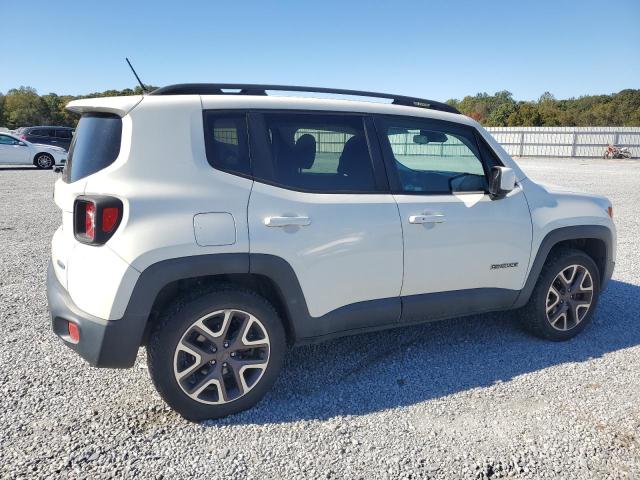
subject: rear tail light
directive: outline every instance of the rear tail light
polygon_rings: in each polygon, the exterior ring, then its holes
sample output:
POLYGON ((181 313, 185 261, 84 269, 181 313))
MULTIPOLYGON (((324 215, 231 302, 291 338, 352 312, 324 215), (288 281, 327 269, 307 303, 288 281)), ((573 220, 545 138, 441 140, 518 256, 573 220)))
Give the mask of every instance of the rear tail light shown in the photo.
POLYGON ((70 338, 74 343, 78 343, 80 339, 80 335, 79 328, 75 323, 69 322, 68 323, 68 333, 70 338))
POLYGON ((119 199, 107 196, 81 196, 76 199, 74 206, 74 234, 76 239, 83 243, 94 245, 100 245, 106 243, 116 231, 122 219, 123 211, 123 204, 119 199))
POLYGON ((26 140, 26 136, 24 135, 20 135, 19 139, 20 138, 22 140, 26 140))

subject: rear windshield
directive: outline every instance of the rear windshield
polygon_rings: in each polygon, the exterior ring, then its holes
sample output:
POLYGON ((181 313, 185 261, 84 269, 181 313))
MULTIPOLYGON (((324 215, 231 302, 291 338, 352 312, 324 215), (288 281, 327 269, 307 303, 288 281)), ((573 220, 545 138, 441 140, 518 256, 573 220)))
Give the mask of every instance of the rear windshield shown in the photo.
POLYGON ((67 182, 71 183, 86 177, 103 169, 113 163, 119 154, 121 142, 122 120, 118 115, 103 113, 91 113, 82 116, 77 126, 69 152, 65 170, 65 177, 67 182))

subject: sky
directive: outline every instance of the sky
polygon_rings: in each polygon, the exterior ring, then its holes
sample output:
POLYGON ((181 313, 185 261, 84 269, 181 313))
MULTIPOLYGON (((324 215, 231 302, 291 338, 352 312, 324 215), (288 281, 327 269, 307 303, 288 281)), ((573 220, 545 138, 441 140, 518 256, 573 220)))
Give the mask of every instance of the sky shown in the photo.
POLYGON ((24 7, 9 0, 0 0, 16 9, 10 20, 3 8, 0 36, 5 42, 0 69, 0 93, 22 85, 34 87, 39 93, 78 94, 136 86, 135 80, 124 59, 127 55, 145 83, 158 86, 184 82, 261 83, 330 87, 378 91, 442 100, 483 92, 511 91, 518 100, 534 100, 547 90, 559 98, 612 93, 627 88, 640 88, 640 0, 574 1, 550 0, 354 1, 174 1, 50 1, 32 0, 24 7))

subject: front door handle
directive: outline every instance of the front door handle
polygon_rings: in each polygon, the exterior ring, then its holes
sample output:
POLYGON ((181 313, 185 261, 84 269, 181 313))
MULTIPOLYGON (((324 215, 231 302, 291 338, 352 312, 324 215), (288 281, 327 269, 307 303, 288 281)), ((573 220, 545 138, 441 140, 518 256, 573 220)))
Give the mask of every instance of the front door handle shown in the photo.
POLYGON ((442 214, 423 214, 419 215, 413 215, 409 216, 409 223, 414 224, 439 223, 445 222, 445 216, 442 214))
POLYGON ((264 224, 269 227, 276 227, 299 226, 307 226, 311 224, 310 218, 306 216, 293 216, 289 217, 281 216, 275 216, 271 217, 264 217, 264 224))

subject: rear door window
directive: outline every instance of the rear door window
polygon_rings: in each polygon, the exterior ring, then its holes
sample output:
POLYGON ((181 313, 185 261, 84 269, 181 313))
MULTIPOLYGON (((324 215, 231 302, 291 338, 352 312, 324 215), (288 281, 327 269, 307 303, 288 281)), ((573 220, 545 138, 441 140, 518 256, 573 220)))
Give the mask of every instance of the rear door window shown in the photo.
POLYGON ((122 121, 120 117, 113 114, 99 113, 83 114, 78 124, 69 152, 65 173, 67 182, 74 182, 99 171, 112 164, 120 153, 122 129, 122 121))
POLYGON ((340 115, 316 113, 264 113, 267 146, 265 154, 270 157, 271 169, 269 177, 256 175, 256 180, 264 181, 295 190, 323 193, 356 192, 361 193, 377 191, 373 166, 365 130, 363 117, 355 115, 340 115))

